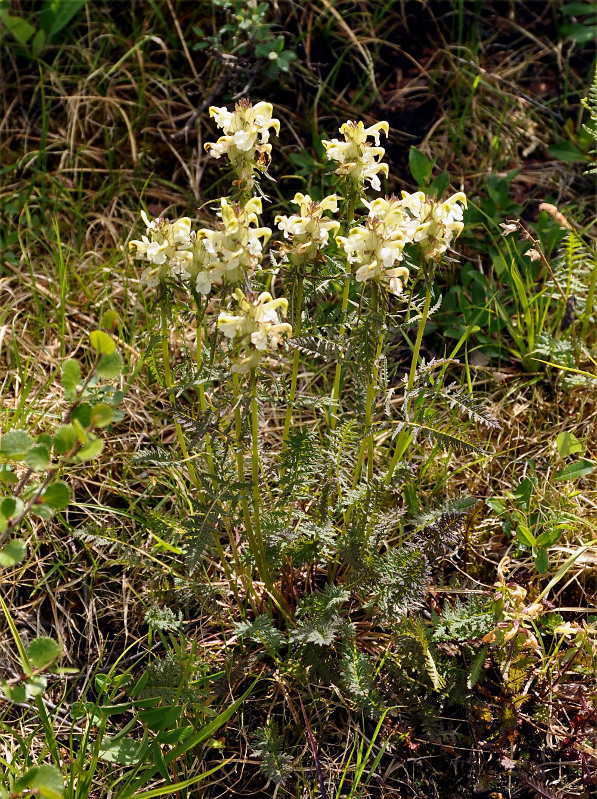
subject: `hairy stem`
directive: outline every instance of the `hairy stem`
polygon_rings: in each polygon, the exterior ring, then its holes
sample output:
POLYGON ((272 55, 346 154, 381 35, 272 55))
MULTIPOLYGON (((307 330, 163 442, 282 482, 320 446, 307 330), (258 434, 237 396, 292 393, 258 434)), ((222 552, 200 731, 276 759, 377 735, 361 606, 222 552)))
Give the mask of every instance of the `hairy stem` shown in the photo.
MULTIPOLYGON (((419 358, 419 354, 423 336, 430 308, 432 294, 431 289, 431 279, 429 279, 426 286, 426 294, 424 306, 418 328, 417 335, 413 351, 411 365, 407 387, 407 393, 411 392, 413 387, 419 358)), ((384 482, 387 486, 390 484, 397 464, 411 441, 412 435, 410 431, 403 429, 398 435, 394 451, 384 482)))
MULTIPOLYGON (((297 347, 294 352, 292 369, 290 393, 289 395, 285 418, 283 434, 283 448, 287 441, 290 431, 292 416, 292 405, 295 399, 299 365, 300 361, 300 352, 297 347)), ((293 335, 300 336, 301 328, 302 306, 304 277, 300 275, 297 282, 296 311, 294 320, 293 335)))

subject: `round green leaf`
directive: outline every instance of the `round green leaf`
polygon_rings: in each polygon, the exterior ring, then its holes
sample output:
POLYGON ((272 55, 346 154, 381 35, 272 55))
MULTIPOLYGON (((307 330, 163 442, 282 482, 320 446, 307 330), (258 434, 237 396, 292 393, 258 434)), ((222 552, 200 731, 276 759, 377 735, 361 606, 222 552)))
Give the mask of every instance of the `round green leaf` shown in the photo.
POLYGON ((90 341, 92 346, 103 355, 110 355, 115 351, 116 345, 111 336, 102 330, 97 330, 90 333, 90 341))
POLYGON ((47 469, 50 462, 50 453, 46 447, 42 445, 37 445, 30 448, 27 452, 25 458, 26 463, 32 470, 40 472, 44 471, 47 469))
POLYGON ((11 497, 7 497, 0 500, 0 512, 4 517, 8 519, 21 513, 24 506, 23 501, 19 498, 11 497))
POLYGON ((71 499, 71 492, 69 487, 64 481, 56 481, 47 487, 42 496, 43 503, 57 510, 66 508, 70 503, 71 499))
POLYGON ((6 457, 15 460, 20 460, 24 459, 26 453, 32 443, 31 436, 24 430, 15 430, 4 434, 0 440, 0 453, 6 457))
POLYGON ((573 433, 568 431, 564 431, 557 436, 556 441, 558 452, 561 458, 565 458, 571 455, 583 451, 583 446, 573 433))
POLYGON ((59 426, 53 438, 53 443, 57 453, 63 455, 71 451, 76 444, 77 438, 75 430, 71 424, 59 426))
POLYGON ((63 778, 60 773, 54 766, 45 764, 40 766, 36 766, 32 768, 15 783, 14 788, 15 792, 19 793, 25 790, 35 791, 40 795, 49 799, 57 798, 62 796, 64 788, 63 778))
POLYGON ((61 364, 62 380, 62 384, 65 389, 74 390, 81 381, 81 369, 79 363, 73 359, 69 359, 61 364))
POLYGON ((100 439, 95 439, 89 441, 86 445, 81 448, 77 454, 78 460, 82 462, 93 459, 99 456, 103 449, 104 445, 104 441, 100 439))
POLYGON ((73 421, 77 421, 81 424, 83 428, 89 427, 90 423, 91 407, 89 403, 85 402, 78 405, 73 412, 71 417, 73 421))
POLYGON ((103 314, 102 321, 102 326, 107 330, 114 328, 117 324, 119 320, 119 313, 112 308, 103 314))
POLYGON ((5 567, 10 567, 18 564, 25 558, 27 551, 25 542, 19 539, 12 539, 4 546, 0 552, 0 566, 5 567))
POLYGON ((98 403, 91 409, 91 425, 101 428, 105 427, 111 423, 113 419, 113 410, 111 406, 106 403, 98 403))
POLYGON ((100 377, 106 379, 111 379, 117 377, 121 372, 123 367, 123 363, 121 355, 116 350, 110 354, 102 355, 96 369, 96 374, 100 377))
POLYGON ((27 654, 32 667, 37 670, 40 670, 51 664, 61 656, 62 650, 57 641, 49 637, 38 637, 29 644, 27 654))
POLYGON ((6 466, 0 468, 0 482, 3 482, 5 484, 14 484, 18 482, 18 477, 10 467, 6 466))
POLYGON ((4 687, 4 693, 7 699, 15 702, 22 703, 26 702, 27 696, 26 691, 24 685, 18 684, 10 686, 5 684, 4 687))
POLYGON ((44 693, 47 688, 47 680, 43 675, 39 674, 40 675, 35 675, 29 678, 24 684, 27 696, 32 697, 39 696, 44 693))

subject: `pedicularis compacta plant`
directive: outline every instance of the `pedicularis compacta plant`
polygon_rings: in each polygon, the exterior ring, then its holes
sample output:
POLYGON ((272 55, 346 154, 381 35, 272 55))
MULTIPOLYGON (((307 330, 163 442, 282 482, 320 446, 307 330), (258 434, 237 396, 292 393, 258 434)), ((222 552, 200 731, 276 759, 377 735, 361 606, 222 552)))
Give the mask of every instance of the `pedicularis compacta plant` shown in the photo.
MULTIPOLYGON (((146 235, 129 243, 133 255, 147 264, 142 279, 155 290, 163 328, 150 347, 149 361, 170 396, 178 439, 188 473, 192 514, 186 521, 184 541, 192 571, 210 551, 229 583, 240 615, 237 632, 264 645, 275 658, 290 643, 312 654, 325 646, 340 660, 345 677, 354 672, 354 628, 350 620, 355 607, 394 625, 419 605, 426 591, 430 559, 455 544, 466 513, 455 506, 420 517, 426 503, 413 489, 419 476, 407 456, 420 433, 434 437, 441 446, 475 449, 453 417, 458 409, 491 428, 496 422, 463 391, 443 383, 450 360, 422 361, 419 354, 426 321, 438 303, 433 278, 462 228, 466 196, 461 191, 442 201, 419 192, 372 199, 367 192, 381 190, 380 176, 389 174, 380 137, 388 134, 388 123, 345 122, 340 129, 341 138, 322 142, 335 173, 336 193, 318 199, 298 192, 292 201, 296 211, 275 216, 278 238, 260 222, 266 198, 260 186, 271 157, 270 131, 280 132, 271 103, 240 101, 233 111, 212 106, 210 113, 224 134, 205 148, 212 157, 228 159, 234 176, 229 197, 221 198, 214 225, 194 230, 190 218, 149 220, 143 212, 146 235), (170 327, 181 313, 197 322, 196 345, 184 348, 194 356, 172 371, 168 350, 170 327), (401 403, 389 378, 388 347, 401 332, 412 352, 411 363, 403 378, 401 403)), ((164 462, 164 453, 149 453, 144 460, 164 462)), ((366 655, 357 660, 366 671, 366 655)))

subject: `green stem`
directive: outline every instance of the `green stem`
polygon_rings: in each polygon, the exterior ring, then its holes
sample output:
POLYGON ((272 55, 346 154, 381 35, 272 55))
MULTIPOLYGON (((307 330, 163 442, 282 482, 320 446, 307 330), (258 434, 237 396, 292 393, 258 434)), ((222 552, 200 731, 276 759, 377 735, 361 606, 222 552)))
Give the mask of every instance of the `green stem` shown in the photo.
MULTIPOLYGON (((429 277, 426 287, 426 293, 425 302, 421 318, 419 322, 418 330, 413 352, 407 388, 407 393, 411 391, 413 387, 419 358, 419 353, 431 303, 431 280, 429 277)), ((390 484, 397 464, 407 448, 412 438, 412 433, 405 428, 398 434, 394 452, 384 482, 387 486, 390 484)))
POLYGON ((272 583, 267 562, 261 529, 259 480, 260 466, 258 447, 258 416, 257 393, 257 381, 254 369, 251 374, 251 419, 252 441, 252 482, 253 504, 253 520, 256 543, 259 549, 259 554, 262 565, 263 573, 261 576, 269 590, 272 591, 272 583))
MULTIPOLYGON (((342 363, 339 359, 336 364, 333 389, 331 398, 332 402, 330 412, 330 426, 332 431, 335 430, 338 418, 339 409, 338 405, 339 401, 342 369, 342 363)), ((348 304, 350 284, 350 275, 351 273, 350 264, 348 264, 348 271, 344 279, 342 299, 342 320, 338 336, 338 341, 343 342, 345 335, 345 320, 348 304)), ((352 195, 347 208, 347 221, 346 225, 347 233, 353 220, 356 202, 358 196, 356 190, 352 195)))
MULTIPOLYGON (((298 348, 294 349, 290 392, 286 411, 282 442, 283 448, 287 441, 290 431, 292 416, 292 406, 295 399, 299 365, 300 361, 300 353, 298 348)), ((301 327, 303 292, 304 277, 300 275, 297 282, 297 286, 296 309, 293 332, 294 337, 300 335, 301 327)))
MULTIPOLYGON (((163 357, 165 385, 168 390, 170 403, 174 408, 175 398, 172 388, 173 384, 169 356, 168 337, 169 331, 167 311, 165 306, 162 306, 161 313, 162 337, 162 351, 163 357)), ((200 490, 200 485, 193 462, 190 460, 188 451, 181 426, 175 421, 175 428, 178 441, 184 458, 188 463, 189 472, 191 481, 196 489, 200 490)))
MULTIPOLYGON (((374 439, 372 425, 376 402, 377 384, 379 373, 379 360, 382 354, 384 337, 384 320, 381 320, 375 357, 369 377, 367 386, 365 424, 366 436, 362 440, 353 480, 353 488, 355 488, 360 478, 365 450, 367 450, 367 467, 368 479, 372 479, 374 462, 374 439)), ((378 310, 378 285, 372 285, 372 310, 376 319, 378 310)))
POLYGON ((588 292, 585 309, 583 317, 581 335, 582 340, 586 343, 590 319, 592 315, 595 296, 595 291, 597 283, 597 252, 593 253, 594 263, 589 282, 588 292))

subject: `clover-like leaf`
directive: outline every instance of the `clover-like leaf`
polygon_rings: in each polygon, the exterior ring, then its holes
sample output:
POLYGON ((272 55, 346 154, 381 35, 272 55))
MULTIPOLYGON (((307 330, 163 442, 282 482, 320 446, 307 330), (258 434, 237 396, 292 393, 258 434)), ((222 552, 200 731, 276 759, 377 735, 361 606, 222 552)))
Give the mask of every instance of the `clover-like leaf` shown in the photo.
POLYGON ((31 437, 27 431, 23 430, 15 430, 4 434, 0 440, 0 453, 10 460, 23 460, 32 443, 31 437))
POLYGON ((91 345, 102 355, 110 355, 115 351, 116 345, 112 337, 102 330, 96 330, 89 333, 91 345))
POLYGON ((58 659, 62 655, 62 650, 58 642, 53 638, 41 636, 30 642, 27 652, 28 657, 32 667, 36 670, 41 670, 48 666, 58 659))

